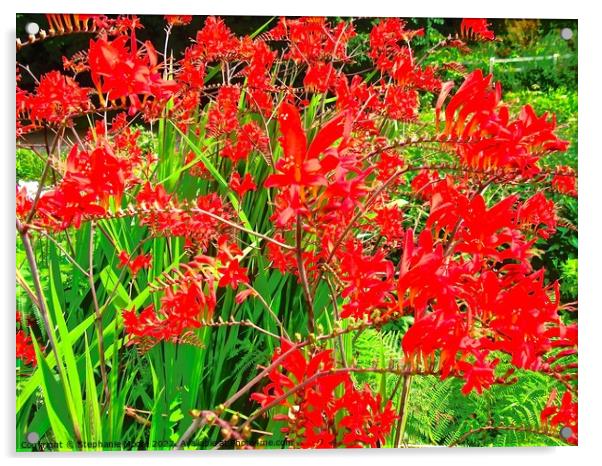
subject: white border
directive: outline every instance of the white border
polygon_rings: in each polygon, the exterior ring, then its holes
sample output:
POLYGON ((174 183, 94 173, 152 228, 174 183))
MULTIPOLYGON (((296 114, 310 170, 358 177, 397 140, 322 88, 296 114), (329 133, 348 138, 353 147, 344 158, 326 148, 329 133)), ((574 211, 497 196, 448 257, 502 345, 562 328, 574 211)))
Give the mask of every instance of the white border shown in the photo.
POLYGON ((180 464, 217 463, 221 465, 259 464, 295 465, 318 461, 343 462, 347 465, 363 465, 374 460, 384 464, 398 464, 405 462, 422 465, 426 464, 465 465, 469 462, 503 465, 531 462, 546 465, 589 464, 596 455, 597 446, 602 445, 601 433, 602 415, 600 399, 601 317, 602 312, 600 286, 602 227, 600 223, 602 175, 600 141, 602 137, 601 101, 602 81, 600 44, 601 18, 592 2, 578 1, 544 1, 512 0, 471 2, 456 0, 405 1, 401 0, 365 0, 361 2, 346 0, 302 0, 298 2, 233 0, 225 2, 201 0, 192 5, 190 1, 108 0, 87 3, 63 0, 48 2, 27 2, 9 5, 2 3, 2 59, 0 129, 3 143, 0 155, 3 199, 1 203, 3 260, 0 266, 2 292, 3 336, 1 344, 4 375, 0 388, 4 405, 1 427, 2 453, 8 464, 21 460, 27 463, 69 463, 107 464, 127 460, 153 465, 175 460, 180 464), (580 447, 493 449, 440 449, 364 451, 216 452, 161 452, 131 453, 18 455, 14 453, 15 438, 14 425, 14 334, 11 326, 14 313, 14 172, 14 56, 15 12, 69 12, 157 14, 285 15, 485 17, 577 18, 579 22, 579 138, 580 276, 579 284, 580 308, 580 404, 580 447))

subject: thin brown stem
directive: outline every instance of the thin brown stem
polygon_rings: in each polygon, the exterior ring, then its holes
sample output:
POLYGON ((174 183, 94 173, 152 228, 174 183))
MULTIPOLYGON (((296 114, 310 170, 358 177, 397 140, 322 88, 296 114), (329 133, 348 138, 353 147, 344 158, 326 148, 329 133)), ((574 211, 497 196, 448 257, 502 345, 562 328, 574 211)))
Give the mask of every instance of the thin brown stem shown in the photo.
POLYGON ((395 448, 400 448, 403 440, 403 435, 405 431, 405 427, 407 419, 407 408, 408 404, 411 381, 411 375, 404 375, 401 377, 403 380, 403 386, 399 406, 399 410, 398 419, 394 443, 395 448))
POLYGON ((308 307, 308 330, 310 334, 313 334, 315 329, 315 322, 313 298, 310 290, 309 283, 303 259, 302 236, 302 222, 301 215, 297 214, 296 235, 296 243, 295 254, 300 278, 304 294, 308 307))

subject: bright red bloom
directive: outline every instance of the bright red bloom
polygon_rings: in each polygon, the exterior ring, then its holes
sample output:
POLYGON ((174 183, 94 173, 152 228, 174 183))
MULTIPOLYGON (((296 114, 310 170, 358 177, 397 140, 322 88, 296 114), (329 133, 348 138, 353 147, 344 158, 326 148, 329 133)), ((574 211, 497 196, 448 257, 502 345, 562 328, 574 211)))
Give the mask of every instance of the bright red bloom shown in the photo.
POLYGON ((551 395, 546 406, 541 413, 541 423, 550 427, 556 433, 559 428, 570 428, 570 436, 566 439, 569 444, 578 445, 578 403, 574 401, 571 392, 567 391, 562 395, 560 406, 555 403, 557 395, 555 389, 551 395))
POLYGON ((384 108, 388 117, 395 120, 406 121, 411 121, 417 119, 419 104, 418 93, 414 90, 408 90, 395 86, 390 86, 385 96, 384 104, 384 108))
POLYGON ((567 166, 561 166, 556 169, 556 172, 551 181, 552 187, 559 193, 565 194, 576 197, 577 195, 577 177, 575 171, 571 168, 567 166))
MULTIPOLYGON (((456 148, 460 162, 472 169, 481 170, 509 170, 515 172, 513 177, 531 178, 540 171, 537 163, 544 152, 566 150, 568 143, 559 139, 554 133, 556 123, 554 118, 549 119, 547 114, 538 117, 529 105, 524 106, 516 119, 511 120, 508 108, 501 105, 501 87, 498 82, 494 87, 491 75, 485 77, 479 69, 468 76, 445 108, 445 128, 441 135, 442 139, 450 138, 452 147, 456 148)), ((437 125, 443 103, 451 90, 451 85, 444 85, 436 105, 437 125)))
POLYGON ((234 172, 231 177, 229 185, 232 190, 237 193, 238 197, 242 199, 247 192, 251 191, 255 191, 257 187, 249 173, 246 173, 242 180, 238 172, 234 172))
POLYGON ((104 215, 108 206, 109 198, 114 197, 118 204, 128 184, 136 181, 131 172, 132 166, 129 162, 118 157, 106 146, 96 148, 90 152, 81 150, 75 145, 67 157, 65 175, 59 184, 54 188, 43 193, 40 199, 37 212, 39 221, 55 229, 63 229, 73 226, 78 227, 84 218, 93 218, 104 215))
POLYGON ((495 35, 493 31, 489 30, 490 25, 486 19, 478 19, 474 18, 470 19, 467 18, 462 20, 461 27, 461 33, 463 37, 476 40, 486 40, 490 41, 495 39, 495 35))
POLYGON ((164 17, 167 22, 170 26, 185 26, 191 23, 192 19, 192 15, 165 15, 164 17))
POLYGON ((305 75, 303 82, 305 89, 309 92, 319 92, 323 93, 330 89, 334 84, 336 82, 337 74, 334 68, 330 62, 326 63, 318 62, 309 66, 305 75))
MULTIPOLYGON (((177 199, 168 194, 162 184, 154 187, 147 183, 142 188, 136 197, 138 204, 144 211, 140 217, 140 224, 149 226, 155 234, 162 236, 178 236, 186 238, 187 244, 193 244, 203 250, 207 248, 210 242, 217 237, 226 228, 225 224, 201 212, 192 212, 179 208, 177 199)), ((211 193, 204 196, 199 196, 196 201, 196 208, 209 212, 222 218, 229 219, 231 215, 231 210, 216 193, 211 193)))
POLYGON ((234 144, 229 140, 226 141, 224 148, 220 151, 220 155, 229 158, 235 163, 241 160, 246 160, 252 151, 256 151, 263 154, 267 153, 268 145, 268 139, 264 132, 256 122, 250 122, 241 126, 235 133, 236 142, 234 144))
POLYGON ((264 407, 290 391, 294 391, 277 404, 287 410, 288 414, 276 414, 274 420, 286 421, 286 426, 282 430, 289 438, 296 441, 301 448, 376 447, 382 446, 397 417, 389 400, 384 407, 380 395, 375 396, 368 387, 358 390, 353 384, 348 372, 335 370, 331 350, 316 351, 307 358, 303 353, 289 342, 282 338, 281 345, 273 355, 273 361, 288 354, 268 375, 270 382, 264 388, 262 393, 253 393, 250 397, 264 407), (338 395, 339 387, 342 394, 338 395))
POLYGON ((523 228, 523 230, 531 230, 539 237, 546 239, 555 233, 558 219, 556 212, 556 205, 551 199, 547 199, 543 193, 539 192, 527 200, 516 211, 517 221, 523 228))
POLYGON ((278 187, 294 187, 299 193, 301 198, 305 197, 301 188, 325 185, 327 181, 324 174, 325 170, 317 156, 322 154, 337 140, 343 136, 344 127, 341 117, 336 117, 322 128, 308 147, 306 135, 302 126, 300 114, 295 106, 287 103, 282 103, 279 114, 279 124, 282 135, 280 139, 284 154, 276 163, 276 168, 281 173, 269 175, 264 184, 265 188, 278 187))
POLYGON ((59 123, 63 122, 76 114, 87 111, 91 108, 91 103, 89 97, 90 89, 80 87, 78 83, 72 78, 64 75, 57 71, 53 71, 42 76, 34 94, 25 100, 27 109, 29 110, 30 120, 39 122, 46 121, 50 123, 59 123))
POLYGON ((118 256, 119 260, 119 267, 122 268, 126 266, 128 267, 133 277, 137 275, 140 270, 150 268, 152 265, 152 255, 150 254, 139 255, 132 259, 126 251, 121 251, 118 256))
POLYGON ((130 335, 129 344, 137 343, 145 339, 155 342, 163 340, 177 342, 184 336, 202 325, 201 319, 211 319, 216 305, 215 287, 210 274, 205 274, 202 269, 203 258, 197 258, 189 263, 185 274, 164 290, 164 294, 160 299, 160 308, 156 310, 153 304, 143 309, 138 315, 135 309, 122 311, 126 333, 130 335))
POLYGON ((140 94, 144 97, 151 96, 163 101, 171 97, 178 88, 178 84, 174 81, 168 81, 163 79, 160 72, 156 52, 151 43, 147 41, 139 51, 134 39, 132 40, 131 49, 127 47, 128 36, 122 35, 111 41, 100 37, 97 41, 91 40, 88 55, 89 64, 92 77, 103 103, 106 97, 112 101, 120 99, 128 99, 130 103, 130 113, 134 113, 141 109, 140 94))
POLYGON ((410 30, 406 29, 406 22, 398 18, 387 18, 378 22, 373 28, 370 33, 370 50, 369 54, 379 70, 391 73, 405 81, 414 66, 410 51, 406 45, 402 45, 409 41, 415 36, 424 34, 424 30, 410 30))
POLYGON ((222 86, 219 90, 214 106, 208 112, 207 132, 215 137, 234 131, 238 128, 238 104, 240 97, 240 88, 235 86, 222 86))
POLYGON ((221 18, 210 16, 206 18, 204 26, 196 35, 196 42, 194 46, 195 55, 202 58, 208 62, 232 58, 237 54, 240 46, 240 42, 234 35, 221 18))
POLYGON ((347 298, 348 302, 343 305, 341 313, 342 318, 351 316, 361 319, 365 317, 371 317, 374 310, 380 310, 383 314, 394 305, 394 298, 392 294, 396 286, 393 280, 394 270, 393 263, 385 259, 383 250, 373 255, 366 255, 360 242, 349 241, 340 256, 340 278, 344 286, 341 297, 347 298))
POLYGON ((294 19, 281 18, 277 26, 270 31, 270 35, 275 39, 280 40, 286 39, 291 43, 285 56, 286 59, 290 59, 298 63, 303 62, 309 64, 313 64, 326 58, 347 61, 346 49, 348 41, 356 34, 352 25, 344 22, 338 23, 335 27, 331 27, 326 17, 305 17, 304 18, 294 19))
POLYGON ((35 352, 32 342, 31 337, 27 336, 23 330, 18 330, 16 334, 16 357, 21 360, 26 364, 36 366, 37 364, 35 352))
POLYGON ((235 259, 231 259, 226 266, 218 268, 218 271, 221 275, 218 285, 220 287, 224 287, 229 286, 236 289, 240 283, 249 283, 248 272, 246 268, 240 266, 239 261, 235 259))

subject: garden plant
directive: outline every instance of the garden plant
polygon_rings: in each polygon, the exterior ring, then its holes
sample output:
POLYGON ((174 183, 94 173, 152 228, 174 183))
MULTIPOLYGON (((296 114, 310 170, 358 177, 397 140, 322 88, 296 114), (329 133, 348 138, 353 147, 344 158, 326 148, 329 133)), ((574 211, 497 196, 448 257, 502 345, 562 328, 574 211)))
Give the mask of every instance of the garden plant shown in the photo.
POLYGON ((436 58, 444 51, 470 58, 472 48, 498 40, 486 19, 458 20, 456 30, 423 48, 425 31, 400 18, 373 19, 364 35, 355 30, 358 20, 337 18, 273 18, 247 35, 233 34, 226 19, 206 16, 183 52, 170 49, 170 40, 194 19, 188 16, 165 16, 164 36, 140 41, 146 17, 49 14, 40 31, 17 43, 16 135, 19 182, 16 190, 17 372, 17 451, 186 449, 567 445, 577 444, 577 330, 576 257, 567 254, 566 244, 576 244, 576 161, 562 162, 570 145, 552 113, 536 111, 525 93, 507 101, 501 85, 487 71, 436 58), (86 37, 87 47, 62 57, 63 68, 35 75, 23 52, 70 36, 86 37))

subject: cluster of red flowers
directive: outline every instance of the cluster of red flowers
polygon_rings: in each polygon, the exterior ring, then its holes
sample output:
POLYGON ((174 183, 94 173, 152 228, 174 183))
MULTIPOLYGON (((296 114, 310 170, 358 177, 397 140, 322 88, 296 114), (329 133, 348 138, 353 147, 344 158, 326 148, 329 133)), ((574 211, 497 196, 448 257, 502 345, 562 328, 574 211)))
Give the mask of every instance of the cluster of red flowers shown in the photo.
MULTIPOLYGON (((408 29, 405 21, 393 18, 380 20, 369 33, 369 54, 378 75, 372 80, 346 76, 343 67, 353 59, 347 48, 355 33, 351 22, 332 23, 325 18, 281 19, 273 29, 255 38, 235 36, 222 19, 209 17, 181 59, 171 61, 168 74, 150 41, 140 45, 135 34, 141 23, 134 17, 92 18, 98 29, 87 53, 66 60, 66 69, 90 75, 95 89, 81 87, 75 78, 54 71, 41 78, 32 94, 17 88, 17 129, 19 136, 41 125, 62 131, 75 116, 106 106, 122 108, 109 128, 99 120, 80 144, 73 147, 65 161, 51 159, 49 167, 61 178, 35 198, 23 188, 17 191, 17 216, 34 227, 59 231, 96 219, 131 216, 154 237, 184 237, 190 259, 178 264, 177 272, 157 276, 152 290, 162 293, 154 305, 121 312, 130 344, 147 340, 180 342, 214 316, 220 287, 235 290, 237 303, 254 293, 237 231, 263 236, 272 268, 297 275, 307 299, 325 277, 342 304, 337 318, 362 320, 377 328, 404 315, 414 319, 402 342, 408 370, 464 379, 463 393, 482 392, 496 383, 508 383, 515 369, 542 371, 567 381, 565 358, 577 352, 576 325, 563 323, 558 283, 546 283, 543 270, 532 267, 538 242, 554 235, 559 220, 554 202, 541 191, 526 199, 501 189, 494 195, 484 195, 490 185, 544 180, 540 161, 548 152, 565 150, 568 144, 557 137, 555 117, 538 116, 528 104, 515 116, 502 101, 501 86, 478 70, 467 75, 453 95, 453 82, 441 83, 439 70, 416 60, 411 43, 424 31, 408 29), (193 139, 205 138, 203 156, 216 156, 219 168, 209 167, 194 151, 180 157, 195 186, 185 194, 168 181, 156 182, 155 156, 144 153, 139 143, 140 131, 130 128, 128 117, 141 114, 147 122, 162 115, 193 139), (221 171, 220 185, 234 203, 255 191, 267 190, 267 211, 274 230, 266 234, 235 225, 237 211, 224 195, 205 190, 215 170, 221 171), (434 134, 429 139, 391 140, 381 130, 388 120, 416 122, 422 93, 438 94, 434 134), (434 143, 452 155, 453 168, 414 165, 404 146, 434 143), (326 112, 313 115, 302 111, 316 92, 337 100, 326 112), (290 66, 302 71, 303 88, 294 89, 280 73, 290 66), (222 70, 222 85, 205 87, 208 70, 222 70), (500 374, 501 359, 510 363, 513 369, 500 374), (247 171, 265 162, 269 170, 247 171), (277 132, 279 147, 268 138, 277 132)), ((283 339, 263 392, 252 395, 265 409, 276 405, 289 411, 275 418, 287 422, 284 431, 302 447, 382 446, 396 416, 391 406, 367 388, 355 388, 349 371, 337 368, 331 352, 315 346, 306 354, 283 339)), ((541 419, 548 426, 567 425, 576 430, 576 404, 567 390, 559 407, 552 398, 541 419)), ((120 268, 127 267, 131 280, 154 263, 152 254, 117 251, 120 268)), ((562 166, 553 175, 550 186, 560 194, 577 195, 574 171, 562 166)), ((486 20, 464 20, 461 27, 462 40, 493 40, 486 20)), ((20 359, 36 364, 30 338, 20 329, 17 336, 20 359)), ((166 16, 168 28, 190 24, 191 16, 166 16)), ((448 46, 464 46, 458 38, 442 41, 448 46)))
MULTIPOLYGON (((127 186, 135 183, 136 179, 132 173, 133 167, 128 160, 117 157, 109 145, 103 144, 90 151, 82 150, 75 144, 67 157, 63 177, 56 186, 42 193, 36 206, 34 223, 56 230, 62 230, 72 226, 78 228, 84 219, 92 219, 106 215, 109 204, 109 199, 113 197, 119 202, 127 186)), ((17 198, 17 214, 22 217, 29 213, 33 207, 33 201, 27 196, 24 187, 19 192, 17 198)))
MULTIPOLYGON (((538 117, 529 105, 525 105, 516 119, 511 119, 508 107, 501 104, 501 85, 492 85, 492 75, 484 76, 479 69, 469 75, 445 107, 445 126, 441 136, 458 142, 450 144, 456 149, 460 162, 467 167, 476 170, 516 170, 525 178, 534 177, 540 170, 536 163, 543 154, 553 151, 563 151, 567 149, 568 143, 559 139, 554 133, 556 125, 554 116, 549 121, 546 113, 538 117)), ((452 86, 445 83, 437 104, 437 116, 452 86)))
POLYGON ((140 224, 149 226, 154 235, 169 237, 185 237, 187 246, 194 245, 204 251, 215 237, 227 229, 226 225, 208 214, 212 214, 226 220, 232 218, 232 209, 230 205, 224 203, 223 199, 215 193, 199 196, 194 205, 187 205, 180 206, 176 196, 167 193, 164 186, 160 184, 153 186, 147 182, 142 187, 136 196, 137 210, 140 214, 140 224))
POLYGON ((132 115, 141 109, 140 95, 144 98, 151 96, 161 101, 168 100, 178 88, 177 82, 162 79, 156 51, 152 44, 147 40, 139 50, 135 34, 135 23, 131 28, 131 36, 120 35, 114 40, 102 37, 95 41, 91 40, 88 55, 88 63, 92 79, 95 85, 102 104, 108 101, 120 101, 124 103, 129 100, 129 113, 132 115))
MULTIPOLYGON (((242 284, 249 283, 247 268, 241 266, 239 262, 242 252, 236 245, 230 242, 228 236, 222 235, 217 240, 218 255, 214 258, 199 253, 190 261, 182 266, 182 271, 173 278, 165 274, 158 281, 160 285, 157 289, 164 293, 160 300, 160 306, 157 310, 152 303, 138 313, 135 308, 122 311, 125 329, 130 336, 129 344, 134 344, 142 340, 153 343, 163 340, 177 342, 193 330, 201 327, 203 320, 211 320, 217 302, 216 287, 230 287, 235 290, 242 284), (216 284, 216 277, 220 278, 216 284)), ((129 266, 133 276, 142 267, 149 267, 151 258, 149 255, 139 256, 132 261, 127 259, 127 253, 123 253, 119 260, 129 266)), ((241 292, 237 298, 239 302, 247 297, 247 293, 241 292)))
POLYGON ((297 443, 303 448, 333 448, 342 447, 353 448, 382 446, 394 423, 397 418, 390 400, 384 405, 380 395, 374 395, 368 387, 357 389, 354 385, 348 372, 335 370, 332 350, 314 351, 307 358, 302 351, 283 338, 281 344, 274 354, 273 362, 280 361, 268 374, 269 382, 261 392, 252 394, 251 398, 260 403, 263 408, 278 406, 286 408, 289 413, 274 416, 274 420, 285 421, 285 426, 281 429, 289 438, 297 443))

